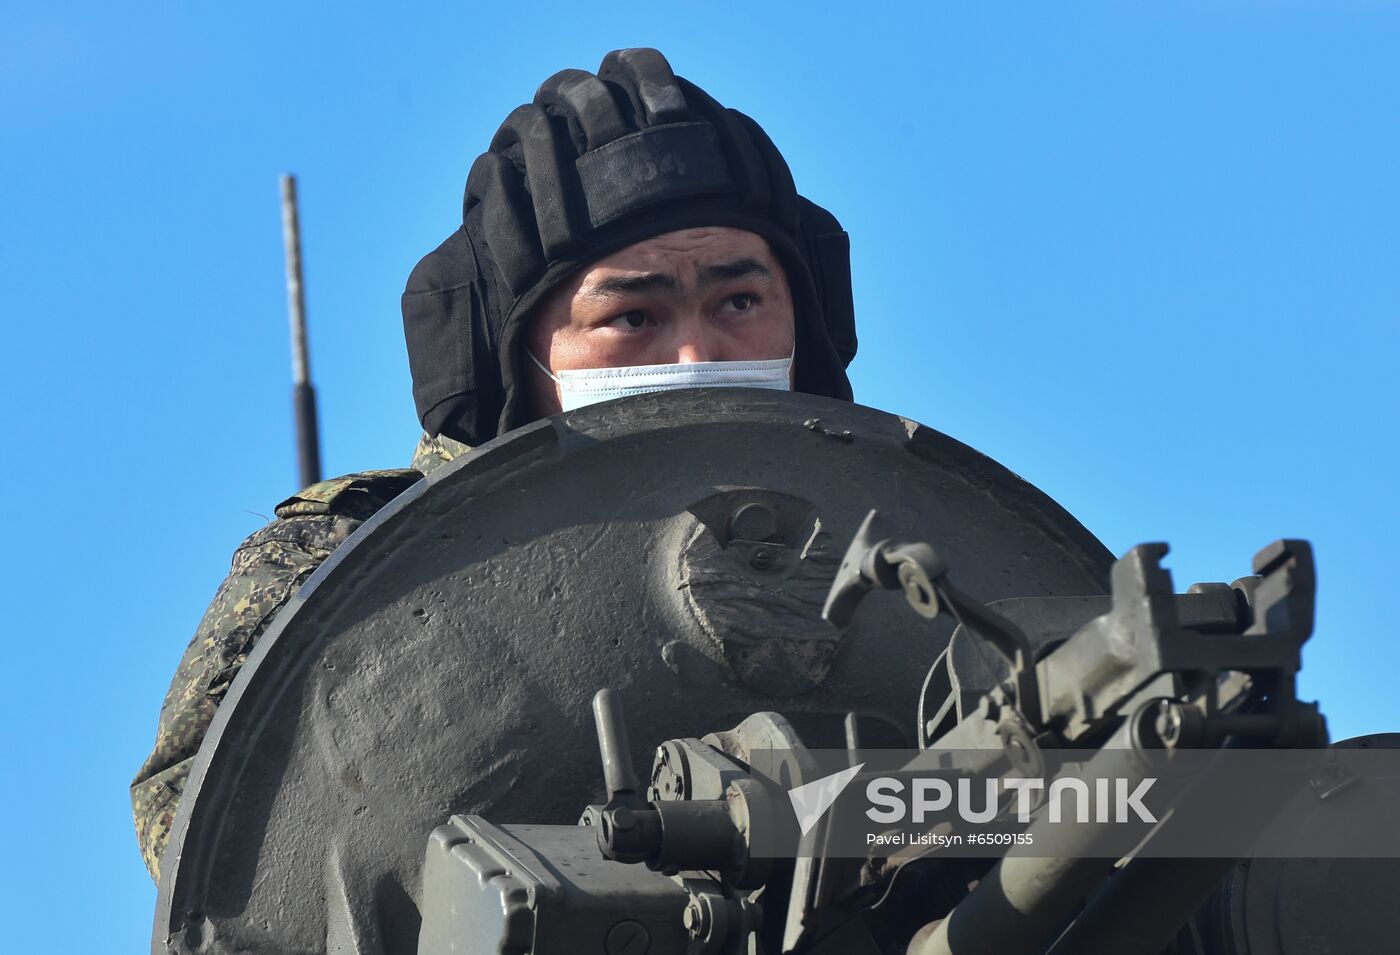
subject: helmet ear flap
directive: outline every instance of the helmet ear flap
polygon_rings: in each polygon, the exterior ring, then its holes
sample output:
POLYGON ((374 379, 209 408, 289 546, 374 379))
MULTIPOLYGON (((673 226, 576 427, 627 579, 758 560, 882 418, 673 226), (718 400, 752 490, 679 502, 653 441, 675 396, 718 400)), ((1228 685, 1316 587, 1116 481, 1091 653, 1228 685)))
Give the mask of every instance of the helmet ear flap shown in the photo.
POLYGON ((629 94, 635 111, 646 118, 645 126, 654 126, 685 121, 691 117, 687 100, 669 63, 658 50, 646 48, 634 48, 614 51, 606 55, 599 68, 598 77, 603 80, 615 82, 629 94))
POLYGON ((469 444, 477 443, 480 435, 492 433, 501 410, 501 389, 489 313, 482 296, 493 281, 482 270, 483 265, 467 229, 461 228, 419 262, 410 276, 401 303, 415 403, 421 424, 429 434, 444 434, 469 444))
POLYGON ((856 355, 858 344, 855 322, 849 236, 830 212, 804 197, 799 197, 801 226, 800 231, 806 257, 813 265, 813 275, 828 337, 843 367, 847 367, 856 355))

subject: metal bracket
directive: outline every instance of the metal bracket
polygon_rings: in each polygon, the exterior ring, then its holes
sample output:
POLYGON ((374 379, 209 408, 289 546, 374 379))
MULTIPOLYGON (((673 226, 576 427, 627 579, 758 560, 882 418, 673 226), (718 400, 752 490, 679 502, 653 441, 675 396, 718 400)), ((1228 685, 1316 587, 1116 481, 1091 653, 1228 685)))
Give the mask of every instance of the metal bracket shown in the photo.
POLYGON ((1036 733, 1042 728, 1043 718, 1031 642, 1017 626, 954 586, 948 578, 948 564, 929 543, 895 540, 888 522, 872 509, 863 521, 843 559, 824 606, 823 617, 841 630, 851 625, 858 604, 874 588, 902 590, 911 607, 924 618, 933 619, 945 608, 957 621, 986 639, 1009 663, 1017 707, 1023 720, 1036 733))

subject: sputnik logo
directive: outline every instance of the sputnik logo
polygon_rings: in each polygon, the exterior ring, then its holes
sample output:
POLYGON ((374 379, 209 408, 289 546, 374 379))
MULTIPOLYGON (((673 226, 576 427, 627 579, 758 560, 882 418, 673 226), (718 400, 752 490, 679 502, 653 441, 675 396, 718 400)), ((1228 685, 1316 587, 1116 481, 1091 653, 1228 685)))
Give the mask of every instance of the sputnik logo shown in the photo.
POLYGON ((814 827, 863 767, 863 763, 791 789, 788 794, 794 810, 801 832, 804 836, 814 827))

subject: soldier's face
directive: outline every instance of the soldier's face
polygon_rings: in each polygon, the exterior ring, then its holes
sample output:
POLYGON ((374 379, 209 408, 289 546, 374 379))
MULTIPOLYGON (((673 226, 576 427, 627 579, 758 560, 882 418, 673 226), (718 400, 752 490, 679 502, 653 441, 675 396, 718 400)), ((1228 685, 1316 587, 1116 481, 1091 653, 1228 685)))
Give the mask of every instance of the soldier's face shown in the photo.
MULTIPOLYGON (((674 231, 634 244, 583 269, 548 297, 534 313, 524 334, 527 348, 552 371, 692 362, 779 359, 792 355, 795 331, 792 299, 786 276, 765 239, 754 233, 723 226, 674 231)), ((559 386, 528 359, 524 360, 534 416, 543 417, 560 411, 559 386)))

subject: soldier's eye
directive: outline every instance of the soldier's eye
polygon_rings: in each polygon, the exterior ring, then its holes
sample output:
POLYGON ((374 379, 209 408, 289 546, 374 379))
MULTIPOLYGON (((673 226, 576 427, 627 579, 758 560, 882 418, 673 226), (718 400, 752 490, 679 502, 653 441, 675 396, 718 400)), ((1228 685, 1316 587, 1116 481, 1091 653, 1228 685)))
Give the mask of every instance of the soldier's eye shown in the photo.
POLYGON ((645 326, 647 319, 646 313, 641 311, 632 311, 611 318, 605 324, 614 327, 627 330, 638 330, 645 326))
POLYGON ((758 303, 758 298, 754 295, 747 293, 739 293, 728 298, 728 305, 735 311, 742 312, 752 310, 758 303))

